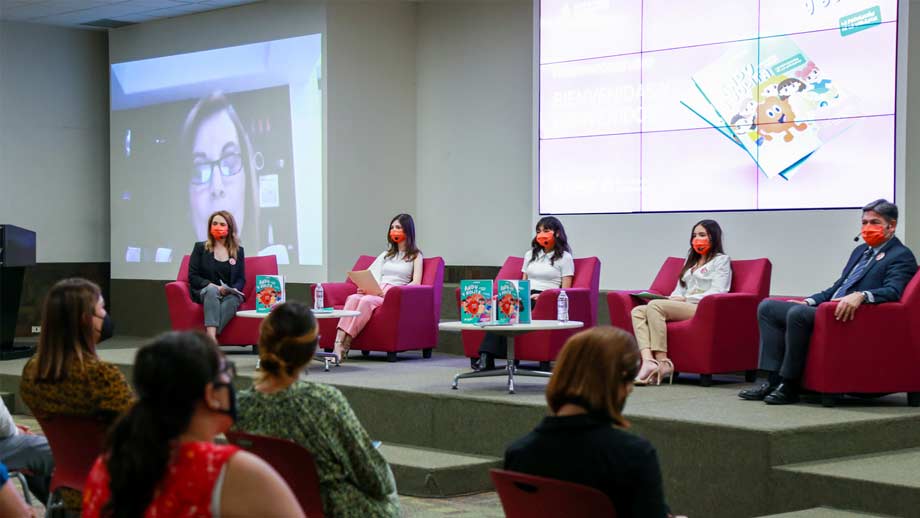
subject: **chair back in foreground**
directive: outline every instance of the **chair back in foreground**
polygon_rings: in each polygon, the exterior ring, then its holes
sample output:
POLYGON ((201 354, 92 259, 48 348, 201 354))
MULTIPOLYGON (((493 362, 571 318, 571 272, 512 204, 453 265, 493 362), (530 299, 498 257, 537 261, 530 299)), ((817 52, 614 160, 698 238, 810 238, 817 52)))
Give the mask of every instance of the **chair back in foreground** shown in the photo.
POLYGON ((228 432, 224 433, 229 442, 256 455, 264 460, 269 464, 281 475, 295 495, 306 516, 323 518, 324 514, 317 470, 312 453, 303 447, 289 440, 240 432, 228 432))
MULTIPOLYGON (((182 259, 176 280, 167 284, 165 289, 172 330, 178 331, 189 330, 204 330, 203 306, 192 301, 190 297, 190 286, 188 280, 188 268, 190 256, 186 255, 182 259)), ((256 303, 254 292, 256 275, 278 275, 277 256, 254 256, 245 258, 245 276, 246 280, 243 292, 246 298, 237 310, 255 310, 256 303)), ((254 345, 258 343, 260 319, 234 318, 218 337, 219 345, 254 345)))
MULTIPOLYGON (((98 456, 103 452, 106 433, 110 423, 91 416, 72 416, 57 415, 37 418, 40 426, 48 441, 54 460, 55 465, 49 490, 53 494, 58 488, 65 487, 82 492, 88 475, 98 456)), ((60 506, 63 502, 49 502, 49 511, 60 506)))
POLYGON ((563 516, 570 518, 616 517, 616 510, 606 494, 594 488, 569 482, 498 469, 491 469, 490 474, 499 495, 506 518, 553 518, 563 516))

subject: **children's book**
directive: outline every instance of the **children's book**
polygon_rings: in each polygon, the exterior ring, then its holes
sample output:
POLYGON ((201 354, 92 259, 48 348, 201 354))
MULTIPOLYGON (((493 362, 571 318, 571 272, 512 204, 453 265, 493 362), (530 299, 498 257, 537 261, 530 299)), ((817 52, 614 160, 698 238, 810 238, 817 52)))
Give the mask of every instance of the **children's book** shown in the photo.
POLYGON ((670 298, 667 296, 658 294, 646 291, 643 292, 632 294, 633 296, 643 300, 649 300, 666 299, 670 298))
POLYGON ((461 323, 471 323, 476 324, 489 323, 493 321, 492 311, 493 285, 493 280, 462 280, 460 284, 460 297, 461 323))
POLYGON ((504 324, 530 323, 531 319, 530 280, 499 280, 497 287, 496 309, 497 323, 504 324))
POLYGON ((862 113, 855 98, 842 88, 798 47, 791 37, 785 36, 736 44, 719 58, 691 76, 696 91, 685 95, 681 103, 706 123, 721 132, 744 150, 767 177, 788 179, 815 151, 849 128, 862 113))
POLYGON ((285 293, 285 285, 283 276, 279 275, 257 275, 255 283, 256 309, 257 313, 269 313, 274 306, 282 303, 286 300, 285 293))

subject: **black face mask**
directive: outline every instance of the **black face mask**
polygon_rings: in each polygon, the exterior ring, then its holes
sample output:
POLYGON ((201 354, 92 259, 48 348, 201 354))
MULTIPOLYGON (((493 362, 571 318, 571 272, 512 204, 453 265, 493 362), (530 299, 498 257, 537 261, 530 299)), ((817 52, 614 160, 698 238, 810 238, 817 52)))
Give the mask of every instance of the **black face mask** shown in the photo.
POLYGON ((231 418, 234 424, 238 421, 237 400, 235 389, 232 383, 216 382, 213 384, 215 388, 223 387, 227 387, 229 398, 229 409, 216 409, 215 411, 223 413, 231 418))
POLYGON ((100 332, 100 336, 99 343, 113 337, 114 333, 114 324, 109 314, 107 314, 103 319, 102 326, 100 332))

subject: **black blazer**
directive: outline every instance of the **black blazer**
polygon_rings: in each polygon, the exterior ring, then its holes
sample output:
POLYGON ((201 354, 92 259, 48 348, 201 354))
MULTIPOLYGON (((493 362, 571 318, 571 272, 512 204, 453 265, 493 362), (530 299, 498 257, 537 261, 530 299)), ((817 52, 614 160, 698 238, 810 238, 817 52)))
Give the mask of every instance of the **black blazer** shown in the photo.
MULTIPOLYGON (((197 303, 201 303, 200 290, 212 283, 220 286, 220 280, 217 270, 219 263, 214 257, 213 252, 205 251, 204 242, 196 242, 189 261, 188 278, 192 300, 197 303)), ((245 285, 245 261, 244 248, 239 246, 235 260, 231 259, 230 272, 230 281, 225 283, 243 292, 245 285)))
POLYGON ((505 452, 504 469, 591 486, 607 494, 614 505, 618 518, 665 518, 669 511, 664 499, 661 473, 655 449, 647 440, 614 426, 609 418, 584 414, 564 417, 547 416, 532 432, 511 444, 505 452))
MULTIPOLYGON (((904 289, 917 271, 918 267, 915 257, 909 248, 902 244, 898 238, 894 237, 881 247, 862 274, 860 278, 846 293, 869 291, 873 297, 873 303, 879 303, 899 301, 904 289)), ((849 273, 863 257, 863 253, 868 249, 868 245, 862 244, 854 249, 839 279, 829 288, 810 297, 818 304, 832 300, 833 295, 844 282, 849 273)))

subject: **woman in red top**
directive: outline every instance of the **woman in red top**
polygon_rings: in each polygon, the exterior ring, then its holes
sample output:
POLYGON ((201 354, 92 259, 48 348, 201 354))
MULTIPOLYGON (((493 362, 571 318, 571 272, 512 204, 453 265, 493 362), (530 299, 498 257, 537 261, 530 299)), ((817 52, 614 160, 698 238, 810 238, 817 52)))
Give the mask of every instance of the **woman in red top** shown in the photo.
POLYGON ((84 493, 83 516, 87 518, 108 517, 160 517, 305 516, 293 494, 281 477, 264 461, 233 446, 213 444, 213 439, 232 425, 236 417, 236 402, 232 382, 234 366, 225 360, 215 344, 202 333, 166 333, 137 352, 133 375, 139 401, 115 425, 108 435, 105 453, 98 458, 89 475, 84 493))

